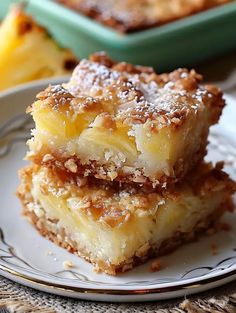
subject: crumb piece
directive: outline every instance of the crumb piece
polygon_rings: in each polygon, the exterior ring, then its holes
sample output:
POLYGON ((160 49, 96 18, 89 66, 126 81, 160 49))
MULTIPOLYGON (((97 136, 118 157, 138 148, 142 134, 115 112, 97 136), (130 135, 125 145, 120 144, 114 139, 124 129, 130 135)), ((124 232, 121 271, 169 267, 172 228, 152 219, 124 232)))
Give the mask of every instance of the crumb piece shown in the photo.
POLYGON ((84 177, 86 177, 90 175, 91 171, 88 169, 87 168, 84 172, 84 177))
POLYGON ((115 130, 116 128, 116 124, 114 120, 112 118, 110 114, 104 113, 102 117, 102 123, 103 127, 107 128, 105 129, 115 130))
POLYGON ((57 261, 58 261, 58 259, 56 257, 52 260, 57 261))
POLYGON ((63 267, 66 269, 73 268, 74 266, 73 262, 72 262, 68 260, 67 260, 63 262, 63 267))
POLYGON ((113 171, 109 171, 111 172, 108 172, 108 175, 112 181, 118 176, 117 172, 113 171))
POLYGON ((228 224, 230 223, 223 222, 221 223, 220 224, 220 229, 227 232, 232 230, 232 225, 228 224))
POLYGON ((216 232, 216 228, 214 227, 210 228, 206 231, 206 233, 209 237, 210 236, 214 235, 216 232))
POLYGON ((87 177, 81 177, 77 176, 76 178, 76 182, 78 187, 82 187, 86 185, 87 183, 87 177))
POLYGON ((218 249, 215 243, 212 243, 211 245, 211 249, 212 255, 217 255, 218 253, 218 249))
POLYGON ((51 250, 47 250, 49 251, 46 251, 46 255, 49 256, 53 256, 54 254, 51 250))
POLYGON ((133 264, 131 263, 129 264, 125 264, 122 269, 122 272, 125 272, 131 270, 133 268, 133 264))
POLYGON ((93 268, 93 272, 97 273, 98 274, 102 272, 102 271, 98 266, 94 266, 93 268))
POLYGON ((150 249, 150 245, 148 241, 147 243, 142 246, 136 251, 135 255, 140 258, 145 257, 150 249))
POLYGON ((211 228, 206 231, 206 234, 210 236, 215 234, 216 232, 220 231, 224 231, 228 232, 232 230, 232 225, 229 225, 231 224, 224 222, 220 222, 222 223, 217 223, 217 225, 215 225, 215 226, 211 228))
POLYGON ((134 182, 139 183, 145 183, 146 182, 146 178, 143 176, 135 176, 133 180, 134 182))
POLYGON ((34 211, 38 218, 39 217, 40 218, 44 216, 45 213, 43 209, 38 206, 35 206, 35 207, 34 211))
POLYGON ((165 181, 162 185, 163 189, 166 189, 167 185, 167 183, 165 181))
POLYGON ((161 270, 162 268, 161 262, 159 260, 155 260, 151 263, 150 270, 152 272, 156 272, 161 270))
POLYGON ((54 157, 50 154, 45 154, 42 160, 43 162, 47 162, 54 159, 54 157))
POLYGON ((61 162, 57 160, 56 159, 55 164, 58 168, 63 168, 62 162, 61 162))
POLYGON ((77 165, 73 159, 71 159, 67 160, 64 164, 64 165, 67 169, 73 173, 76 173, 78 168, 77 165))

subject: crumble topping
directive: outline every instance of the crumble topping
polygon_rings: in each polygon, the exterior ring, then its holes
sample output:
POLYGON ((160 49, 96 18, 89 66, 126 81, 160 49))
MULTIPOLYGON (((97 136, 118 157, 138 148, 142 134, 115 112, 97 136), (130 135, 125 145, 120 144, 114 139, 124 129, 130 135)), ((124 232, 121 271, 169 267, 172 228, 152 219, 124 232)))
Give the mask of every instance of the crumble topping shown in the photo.
MULTIPOLYGON (((229 179, 228 175, 222 172, 220 168, 221 164, 214 168, 209 164, 201 164, 195 172, 187 176, 185 182, 177 183, 174 187, 162 192, 156 190, 145 186, 140 187, 136 185, 113 183, 96 179, 91 177, 86 178, 82 178, 82 184, 78 187, 78 175, 61 172, 58 169, 53 171, 47 168, 40 168, 34 165, 34 168, 23 170, 21 176, 26 182, 33 173, 33 181, 41 188, 45 189, 54 196, 64 198, 69 208, 75 211, 79 211, 95 221, 103 223, 112 228, 121 226, 128 222, 134 215, 140 218, 147 216, 154 216, 159 208, 164 205, 168 199, 173 202, 180 202, 182 190, 191 190, 192 194, 197 196, 204 197, 214 192, 223 192, 230 194, 236 190, 236 186, 234 182, 229 179)), ((40 206, 35 203, 30 203, 28 210, 34 209, 35 213, 38 217, 43 216, 44 212, 40 206)), ((140 247, 139 256, 149 247, 140 247)), ((228 209, 225 204, 225 210, 228 209)))
POLYGON ((73 96, 64 88, 60 85, 52 85, 54 86, 49 85, 45 90, 38 93, 37 98, 42 101, 43 101, 47 100, 47 104, 52 105, 50 106, 57 107, 62 106, 70 102, 73 98, 73 96))
POLYGON ((79 114, 84 111, 96 111, 99 107, 100 113, 105 113, 99 117, 106 128, 115 128, 115 120, 130 125, 144 123, 151 121, 150 129, 160 128, 171 125, 180 126, 188 114, 197 114, 198 110, 203 110, 205 106, 211 106, 215 108, 213 121, 217 120, 224 104, 221 91, 217 87, 211 86, 203 86, 199 85, 202 79, 201 75, 197 74, 194 70, 179 69, 168 74, 157 75, 153 69, 144 67, 136 66, 123 62, 117 63, 113 61, 103 53, 98 53, 91 56, 89 60, 81 60, 79 64, 74 71, 69 83, 62 85, 49 86, 45 91, 39 93, 37 98, 42 101, 43 105, 49 105, 58 110, 66 110, 75 114, 79 114))

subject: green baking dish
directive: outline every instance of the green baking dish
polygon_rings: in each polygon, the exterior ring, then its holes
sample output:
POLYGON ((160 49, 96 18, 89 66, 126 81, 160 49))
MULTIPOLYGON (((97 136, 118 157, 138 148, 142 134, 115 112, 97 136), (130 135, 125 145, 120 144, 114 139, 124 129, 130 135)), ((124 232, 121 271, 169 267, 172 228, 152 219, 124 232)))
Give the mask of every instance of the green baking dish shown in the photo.
POLYGON ((15 3, 19 3, 23 1, 21 0, 0 0, 0 19, 3 19, 7 12, 11 4, 15 3))
POLYGON ((211 57, 231 50, 236 49, 236 2, 224 5, 165 25, 142 31, 125 35, 119 33, 112 29, 102 25, 95 21, 69 9, 51 0, 28 0, 27 10, 34 15, 39 22, 48 28, 53 35, 62 45, 70 47, 75 52, 78 57, 82 58, 95 51, 104 50, 114 58, 118 60, 123 60, 139 64, 154 66, 160 71, 166 71, 181 66, 192 66, 198 62, 211 57))

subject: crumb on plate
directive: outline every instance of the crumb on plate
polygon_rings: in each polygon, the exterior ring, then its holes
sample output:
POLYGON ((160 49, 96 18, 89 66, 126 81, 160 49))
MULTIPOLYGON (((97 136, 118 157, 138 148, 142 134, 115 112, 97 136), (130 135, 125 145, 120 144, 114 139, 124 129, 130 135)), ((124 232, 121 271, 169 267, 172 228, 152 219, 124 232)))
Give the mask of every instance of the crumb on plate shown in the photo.
POLYGON ((67 260, 63 262, 63 267, 67 269, 69 268, 73 268, 74 266, 73 262, 72 262, 68 260, 67 260))
POLYGON ((162 269, 162 265, 160 261, 156 259, 157 260, 152 261, 150 268, 151 273, 152 272, 156 272, 161 270, 162 269))

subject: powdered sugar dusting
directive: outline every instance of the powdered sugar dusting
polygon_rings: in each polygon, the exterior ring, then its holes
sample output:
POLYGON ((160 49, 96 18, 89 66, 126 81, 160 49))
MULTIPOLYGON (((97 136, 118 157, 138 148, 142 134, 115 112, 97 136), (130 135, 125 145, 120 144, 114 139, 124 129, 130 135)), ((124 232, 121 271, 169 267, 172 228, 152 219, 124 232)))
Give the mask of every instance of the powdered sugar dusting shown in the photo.
POLYGON ((89 96, 98 99, 108 100, 112 102, 113 108, 117 118, 124 120, 128 123, 143 123, 148 119, 154 119, 158 116, 163 115, 167 116, 166 123, 169 125, 176 116, 179 118, 183 117, 191 111, 197 111, 203 108, 205 99, 209 92, 200 86, 195 82, 197 87, 192 90, 188 85, 188 79, 194 80, 193 75, 185 70, 179 72, 179 79, 175 81, 158 82, 156 79, 150 79, 151 73, 139 73, 125 72, 125 66, 122 72, 100 63, 89 60, 82 60, 75 70, 70 82, 64 86, 73 96, 89 96), (184 82, 183 86, 180 84, 184 82))
POLYGON ((83 59, 79 64, 75 70, 69 84, 66 85, 66 87, 72 94, 77 95, 79 94, 85 96, 92 96, 97 97, 101 92, 103 87, 107 87, 113 85, 116 81, 122 74, 116 71, 112 71, 107 67, 102 64, 83 59))

